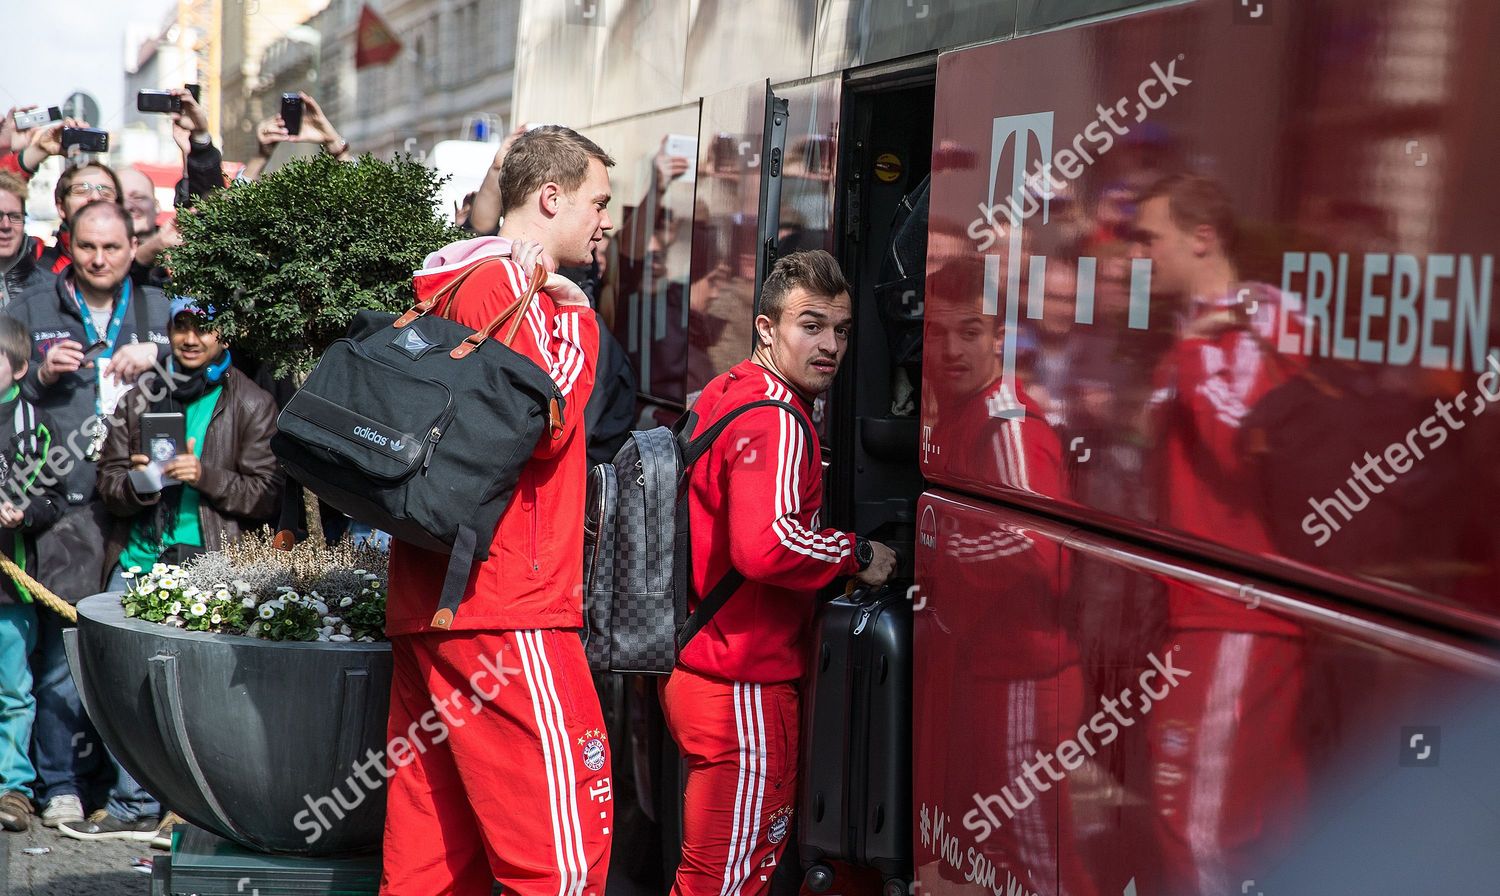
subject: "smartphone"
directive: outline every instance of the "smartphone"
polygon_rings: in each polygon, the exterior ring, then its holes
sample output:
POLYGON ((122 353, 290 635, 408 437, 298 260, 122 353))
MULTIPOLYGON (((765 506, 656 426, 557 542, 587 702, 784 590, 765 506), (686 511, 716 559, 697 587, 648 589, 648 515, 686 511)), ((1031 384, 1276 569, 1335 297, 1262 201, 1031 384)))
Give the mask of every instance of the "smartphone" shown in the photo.
POLYGON ((138 111, 150 113, 175 113, 183 111, 181 98, 166 90, 150 89, 143 89, 138 91, 137 100, 138 111))
POLYGON ((109 343, 103 340, 101 340, 84 349, 84 363, 90 363, 94 362, 109 348, 109 343))
POLYGON ((45 109, 38 109, 27 112, 17 112, 14 117, 17 130, 28 130, 37 126, 60 120, 63 116, 59 107, 49 107, 45 109))
POLYGON ((199 84, 195 83, 189 83, 184 85, 185 89, 187 89, 195 102, 201 102, 201 88, 199 84))
POLYGON ((63 127, 61 145, 64 152, 73 146, 78 146, 84 152, 102 153, 109 151, 109 135, 106 130, 94 128, 71 128, 63 127))
POLYGON ((686 158, 689 162, 689 166, 684 175, 684 180, 689 181, 695 180, 697 163, 698 141, 695 135, 668 134, 665 142, 664 151, 668 156, 686 158))
POLYGON ((296 93, 284 93, 281 98, 280 115, 289 134, 299 135, 303 116, 303 102, 301 96, 296 93))

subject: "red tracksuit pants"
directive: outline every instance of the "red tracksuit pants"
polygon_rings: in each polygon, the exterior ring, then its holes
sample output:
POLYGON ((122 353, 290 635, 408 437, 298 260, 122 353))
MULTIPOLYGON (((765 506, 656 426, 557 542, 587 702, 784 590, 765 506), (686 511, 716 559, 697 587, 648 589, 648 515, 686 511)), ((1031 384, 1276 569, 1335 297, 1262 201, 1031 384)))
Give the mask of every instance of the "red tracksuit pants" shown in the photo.
POLYGON ((742 683, 709 678, 679 666, 661 687, 665 720, 686 762, 682 857, 671 896, 757 896, 768 893, 775 867, 785 849, 797 795, 799 715, 798 691, 795 683, 769 684, 742 683))
POLYGON ((577 633, 564 630, 428 633, 392 637, 393 671, 387 761, 394 771, 388 785, 381 896, 489 896, 496 879, 517 896, 603 896, 608 868, 613 807, 609 750, 600 708, 577 633))

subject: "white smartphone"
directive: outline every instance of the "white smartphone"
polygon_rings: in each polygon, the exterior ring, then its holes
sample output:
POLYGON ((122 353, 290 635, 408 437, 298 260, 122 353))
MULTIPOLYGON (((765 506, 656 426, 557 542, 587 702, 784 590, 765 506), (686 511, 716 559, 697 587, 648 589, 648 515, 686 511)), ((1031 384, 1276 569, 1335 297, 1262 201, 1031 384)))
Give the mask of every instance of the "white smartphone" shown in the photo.
POLYGON ((689 160, 690 164, 688 169, 683 176, 684 180, 691 181, 695 179, 696 174, 698 143, 697 136, 677 134, 668 134, 663 151, 669 156, 683 157, 689 160))

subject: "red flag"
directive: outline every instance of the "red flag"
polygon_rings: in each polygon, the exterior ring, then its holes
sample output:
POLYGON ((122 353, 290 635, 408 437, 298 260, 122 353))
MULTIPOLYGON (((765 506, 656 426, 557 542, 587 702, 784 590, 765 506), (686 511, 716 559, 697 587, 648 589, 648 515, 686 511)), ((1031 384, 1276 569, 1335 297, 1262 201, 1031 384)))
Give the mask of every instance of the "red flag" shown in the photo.
POLYGON ((386 23, 366 3, 361 10, 356 35, 356 69, 391 62, 400 52, 403 46, 386 23))

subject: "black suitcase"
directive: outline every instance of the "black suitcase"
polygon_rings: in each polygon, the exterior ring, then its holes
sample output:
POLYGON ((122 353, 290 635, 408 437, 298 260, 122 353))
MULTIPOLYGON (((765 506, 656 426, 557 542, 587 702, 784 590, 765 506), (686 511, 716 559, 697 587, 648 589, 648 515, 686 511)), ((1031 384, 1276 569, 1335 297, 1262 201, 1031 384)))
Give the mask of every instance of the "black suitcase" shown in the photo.
POLYGON ((876 869, 885 877, 885 896, 905 896, 912 873, 911 830, 911 734, 912 608, 904 589, 886 587, 839 598, 824 605, 817 620, 815 657, 803 709, 801 808, 797 840, 808 887, 822 893, 833 881, 830 859, 876 869))

